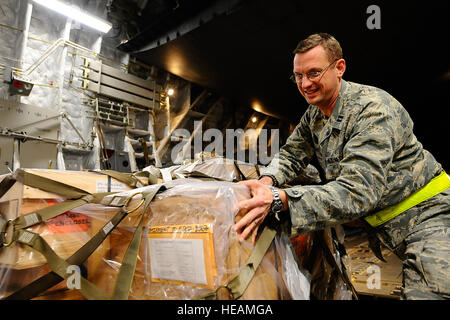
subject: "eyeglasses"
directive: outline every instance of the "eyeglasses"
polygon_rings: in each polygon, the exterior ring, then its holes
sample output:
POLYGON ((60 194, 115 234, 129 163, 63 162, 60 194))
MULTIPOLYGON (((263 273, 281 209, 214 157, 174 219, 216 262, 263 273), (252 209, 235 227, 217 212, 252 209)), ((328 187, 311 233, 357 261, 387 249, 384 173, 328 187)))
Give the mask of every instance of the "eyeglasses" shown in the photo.
MULTIPOLYGON (((327 71, 329 67, 337 61, 340 59, 335 59, 335 60, 328 65, 328 66, 321 70, 313 71, 306 73, 306 77, 311 81, 320 81, 321 76, 327 71)), ((302 82, 304 74, 294 73, 295 74, 291 75, 290 79, 292 82, 297 84, 302 82)))

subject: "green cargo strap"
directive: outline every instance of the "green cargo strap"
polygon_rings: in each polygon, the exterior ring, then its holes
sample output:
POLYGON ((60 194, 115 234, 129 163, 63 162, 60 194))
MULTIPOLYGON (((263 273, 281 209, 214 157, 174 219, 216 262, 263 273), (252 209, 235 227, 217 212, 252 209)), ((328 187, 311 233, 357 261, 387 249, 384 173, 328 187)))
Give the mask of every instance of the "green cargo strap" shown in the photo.
POLYGON ((88 203, 101 203, 102 199, 107 196, 113 193, 98 193, 96 194, 91 194, 84 196, 79 199, 75 200, 66 200, 56 204, 35 211, 30 213, 19 216, 15 219, 13 223, 15 229, 24 229, 34 225, 43 221, 46 221, 68 211, 81 206, 88 203))
POLYGON ((158 178, 152 174, 148 171, 139 171, 132 174, 136 177, 146 177, 148 180, 148 185, 153 185, 158 183, 158 178))
POLYGON ((77 199, 90 193, 86 191, 63 183, 56 181, 34 174, 27 172, 22 169, 18 169, 15 171, 16 179, 25 185, 40 189, 49 192, 57 194, 69 199, 77 199))
MULTIPOLYGON (((2 228, 2 245, 8 246, 18 239, 13 238, 9 243, 5 244, 6 240, 4 236, 3 227, 7 228, 8 222, 12 222, 13 228, 13 235, 21 232, 20 230, 50 219, 58 215, 87 203, 100 203, 104 197, 113 193, 105 193, 91 194, 83 190, 43 177, 18 169, 15 173, 16 179, 10 179, 13 183, 17 180, 28 186, 35 187, 48 192, 56 193, 69 198, 81 198, 74 200, 67 200, 49 207, 44 208, 28 214, 20 216, 13 220, 6 222, 2 228)), ((98 246, 102 243, 104 239, 129 211, 114 225, 110 222, 100 231, 87 243, 78 251, 71 258, 78 254, 84 257, 83 261, 87 259, 98 246), (98 237, 102 233, 106 235, 103 237, 98 237), (109 228, 107 233, 104 228, 109 228), (96 241, 102 238, 100 242, 96 241), (96 243, 95 247, 91 246, 96 243), (90 254, 82 254, 85 252, 90 254)), ((48 277, 49 281, 41 278, 32 283, 39 283, 39 290, 34 286, 30 286, 31 290, 25 290, 25 294, 31 294, 27 292, 41 292, 52 286, 42 289, 46 283, 60 282, 62 279, 57 272, 48 277)), ((57 254, 48 253, 48 246, 42 245, 38 247, 45 250, 46 257, 52 258, 57 254)), ((98 296, 99 293, 94 292, 94 296, 98 296)), ((127 200, 124 205, 129 204, 127 200)), ((87 288, 92 287, 88 284, 87 288)), ((4 183, 3 186, 8 185, 4 183)))
POLYGON ((133 188, 145 187, 143 186, 157 184, 157 177, 153 176, 150 172, 146 171, 141 171, 133 173, 125 173, 112 170, 89 170, 90 172, 94 172, 104 174, 109 176, 123 183, 124 183, 133 188), (147 184, 141 182, 137 177, 143 177, 147 178, 147 184))
MULTIPOLYGON (((123 219, 127 214, 136 210, 144 203, 144 209, 139 226, 125 255, 117 278, 115 291, 113 299, 127 299, 134 275, 135 268, 142 232, 142 223, 146 209, 154 197, 164 186, 157 186, 154 190, 142 193, 143 199, 138 205, 131 209, 125 208, 134 197, 142 192, 136 193, 128 197, 127 201, 123 202, 122 210, 106 224, 81 248, 62 264, 64 260, 58 257, 51 248, 39 235, 28 231, 24 235, 23 230, 15 230, 15 240, 28 245, 43 254, 52 270, 50 273, 40 278, 6 298, 6 300, 27 299, 32 298, 63 280, 67 278, 62 275, 62 270, 54 269, 56 263, 65 267, 72 265, 79 265, 85 261, 123 219)), ((77 289, 88 299, 110 299, 112 298, 87 280, 81 277, 80 280, 82 289, 77 289)))
POLYGON ((116 281, 113 296, 113 300, 128 300, 129 294, 134 276, 136 264, 140 246, 143 228, 143 223, 146 211, 150 203, 158 192, 162 189, 163 186, 159 186, 149 192, 143 192, 142 195, 144 200, 144 206, 139 224, 138 225, 131 241, 128 247, 121 264, 116 281))
POLYGON ((115 286, 113 296, 113 300, 128 300, 129 293, 130 291, 134 276, 137 258, 139 251, 142 233, 142 227, 143 225, 144 213, 141 218, 131 241, 124 256, 123 260, 120 267, 115 286))
POLYGON ((276 234, 276 230, 270 228, 266 226, 261 234, 254 247, 244 266, 240 271, 238 275, 228 282, 228 284, 224 286, 219 286, 214 292, 200 297, 199 299, 206 300, 216 299, 218 290, 224 287, 228 289, 234 300, 241 297, 244 293, 253 277, 261 262, 272 242, 276 234))
MULTIPOLYGON (((100 245, 106 238, 124 218, 129 213, 125 210, 121 210, 109 221, 87 242, 77 251, 66 260, 71 265, 80 265, 85 262, 88 258, 100 245)), ((49 273, 41 277, 7 297, 4 300, 27 300, 32 298, 43 292, 65 279, 53 272, 49 272, 49 273)))
POLYGON ((71 210, 84 204, 92 202, 95 198, 89 195, 77 200, 67 200, 35 211, 30 213, 18 216, 14 221, 14 225, 15 229, 24 229, 30 227, 43 221, 46 221, 61 214, 71 210))
POLYGON ((372 227, 376 227, 383 224, 388 221, 400 214, 422 202, 431 198, 440 193, 444 191, 450 187, 450 178, 444 171, 439 175, 433 179, 421 189, 415 192, 405 199, 397 204, 386 208, 374 214, 364 218, 372 227))
POLYGON ((133 174, 120 172, 112 170, 90 170, 88 171, 103 174, 111 177, 129 186, 129 187, 136 188, 144 187, 145 185, 140 180, 136 178, 133 174))
POLYGON ((257 242, 248 259, 245 266, 241 270, 239 274, 228 283, 227 287, 229 288, 234 299, 238 299, 245 291, 250 282, 254 275, 258 267, 274 238, 276 234, 276 230, 270 228, 266 226, 257 242))
POLYGON ((67 200, 51 206, 17 217, 13 223, 15 229, 23 229, 52 218, 63 213, 87 203, 98 203, 107 195, 112 193, 102 193, 92 194, 88 192, 69 185, 27 172, 22 169, 17 169, 15 173, 17 180, 22 182, 25 185, 40 189, 49 192, 58 194, 72 200, 67 200))
MULTIPOLYGON (((23 230, 16 230, 14 236, 15 240, 26 245, 41 253, 45 258, 51 270, 59 276, 66 280, 72 275, 67 272, 72 265, 58 256, 48 244, 39 234, 23 230)), ((106 300, 111 298, 105 292, 80 275, 79 274, 80 281, 80 285, 77 289, 88 299, 106 300)))
POLYGON ((87 203, 100 203, 104 197, 109 195, 112 193, 101 193, 97 194, 87 195, 77 200, 67 200, 48 207, 43 208, 27 214, 21 215, 14 219, 11 219, 7 221, 5 226, 2 226, 1 233, 2 243, 1 241, 0 246, 7 246, 11 245, 13 241, 6 240, 6 229, 10 223, 13 226, 13 230, 18 230, 27 228, 48 220, 66 212, 70 210, 83 205, 87 203))

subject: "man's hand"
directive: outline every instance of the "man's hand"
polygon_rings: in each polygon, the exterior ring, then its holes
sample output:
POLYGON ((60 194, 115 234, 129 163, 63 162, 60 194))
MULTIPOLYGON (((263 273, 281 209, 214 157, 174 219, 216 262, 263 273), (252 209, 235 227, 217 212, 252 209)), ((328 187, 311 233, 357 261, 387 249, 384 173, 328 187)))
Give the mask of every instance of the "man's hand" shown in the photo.
POLYGON ((271 204, 273 200, 273 194, 271 189, 269 188, 259 180, 245 180, 238 183, 245 185, 250 189, 251 199, 240 201, 238 204, 238 215, 245 215, 234 225, 233 230, 241 233, 239 237, 239 242, 245 240, 249 234, 252 234, 252 242, 255 243, 256 238, 259 227, 267 215, 270 211, 271 204))

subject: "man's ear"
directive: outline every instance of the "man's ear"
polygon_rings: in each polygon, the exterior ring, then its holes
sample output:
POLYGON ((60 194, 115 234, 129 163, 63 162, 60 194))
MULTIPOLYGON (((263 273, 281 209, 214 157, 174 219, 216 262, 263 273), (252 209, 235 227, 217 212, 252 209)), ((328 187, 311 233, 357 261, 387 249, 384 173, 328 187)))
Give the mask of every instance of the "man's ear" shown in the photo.
POLYGON ((343 75, 346 69, 346 63, 344 59, 339 59, 336 64, 337 73, 338 77, 342 78, 343 75))

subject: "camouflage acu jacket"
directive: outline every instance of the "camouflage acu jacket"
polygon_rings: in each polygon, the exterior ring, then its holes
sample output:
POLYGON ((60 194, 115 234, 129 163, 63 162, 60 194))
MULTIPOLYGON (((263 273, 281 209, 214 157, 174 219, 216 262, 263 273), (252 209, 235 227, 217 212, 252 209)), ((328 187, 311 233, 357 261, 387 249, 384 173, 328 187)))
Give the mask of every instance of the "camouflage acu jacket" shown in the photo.
MULTIPOLYGON (((325 117, 317 107, 310 105, 292 134, 268 166, 260 175, 270 175, 278 186, 288 183, 296 177, 308 165, 315 154, 326 179, 323 185, 295 186, 284 190, 288 195, 292 235, 321 229, 369 215, 391 205, 398 203, 429 182, 434 177, 443 171, 442 167, 428 151, 424 149, 413 133, 413 122, 407 112, 397 100, 381 89, 342 80, 341 90, 333 112, 330 118, 325 117)), ((394 218, 398 220, 385 230, 391 247, 398 245, 407 230, 409 221, 405 221, 402 235, 398 235, 398 222, 402 218, 394 218)))

